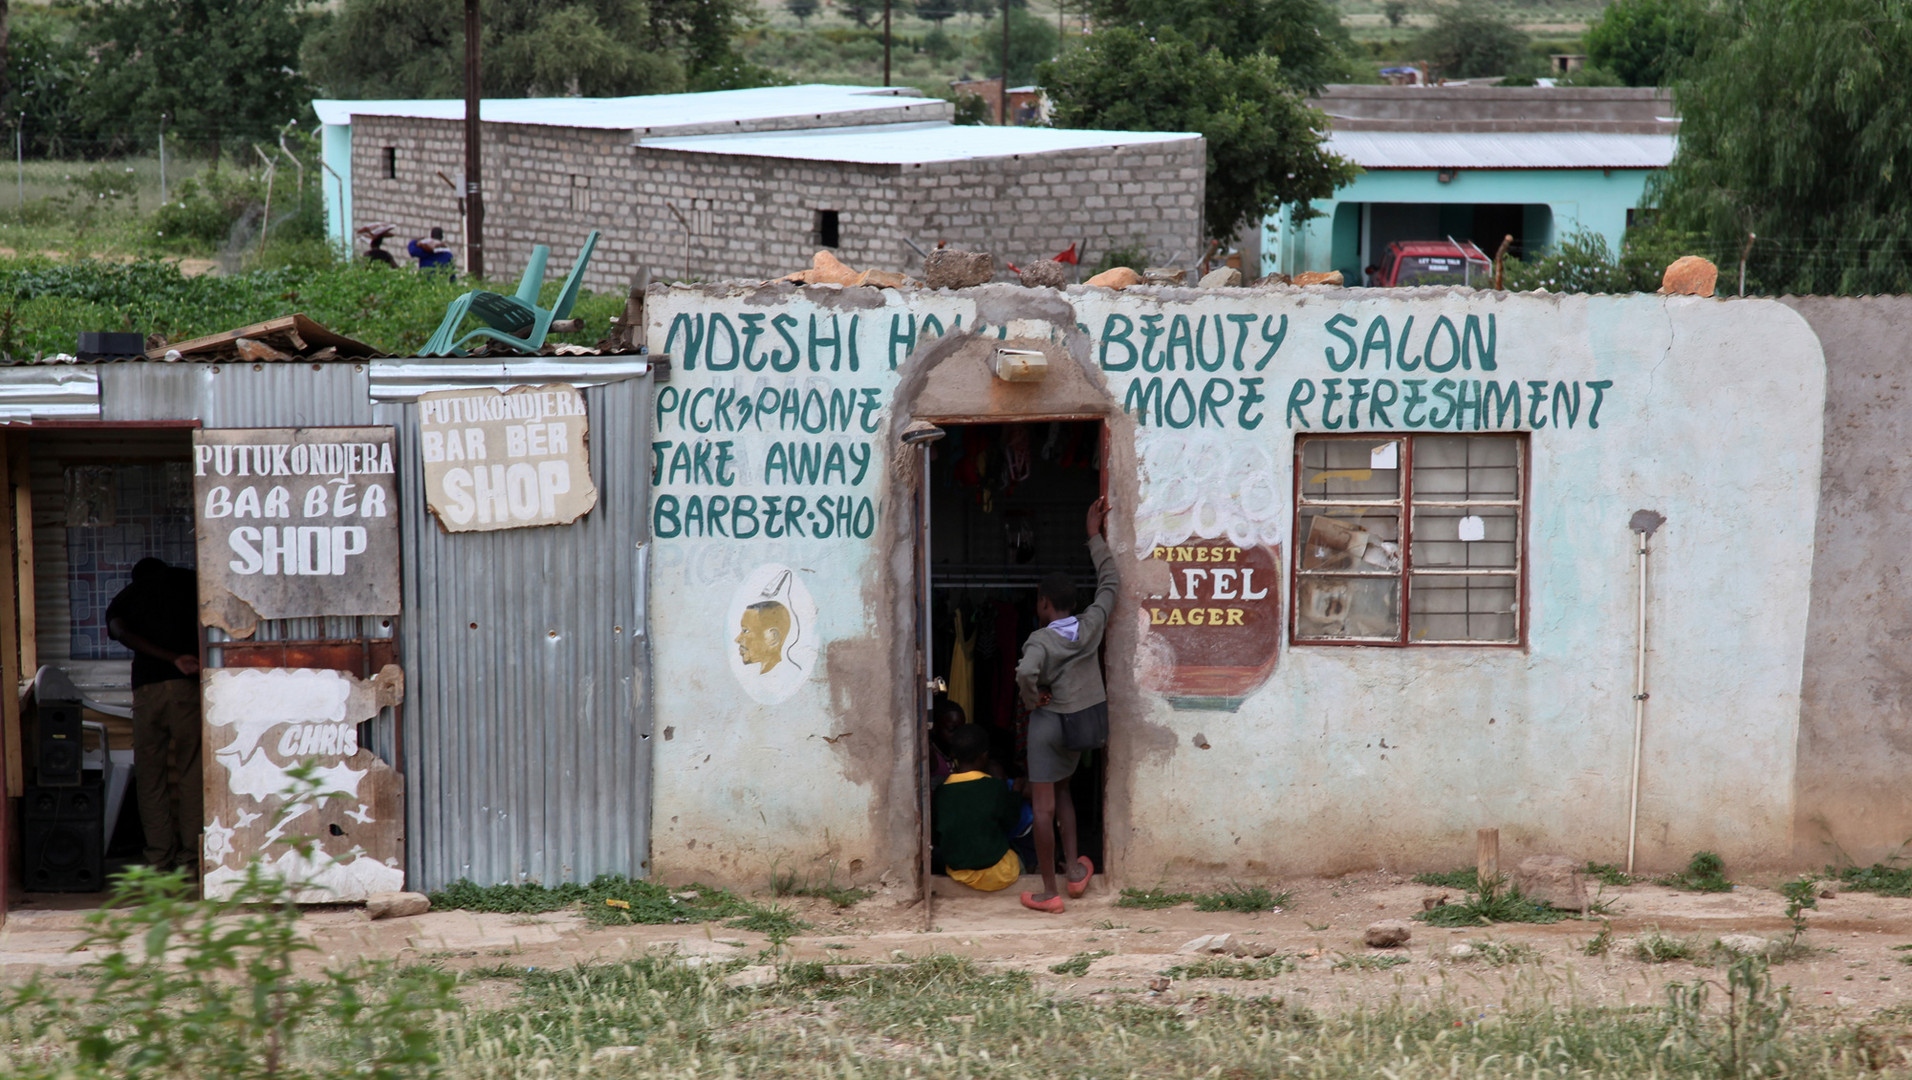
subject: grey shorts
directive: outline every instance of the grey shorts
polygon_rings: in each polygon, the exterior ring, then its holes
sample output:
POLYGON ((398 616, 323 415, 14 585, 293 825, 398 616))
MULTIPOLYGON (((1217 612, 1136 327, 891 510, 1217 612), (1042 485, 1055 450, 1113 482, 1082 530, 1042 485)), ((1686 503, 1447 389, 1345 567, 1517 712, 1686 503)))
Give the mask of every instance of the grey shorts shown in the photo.
POLYGON ((1031 782, 1050 783, 1066 779, 1074 773, 1081 753, 1066 748, 1059 715, 1046 708, 1038 708, 1030 714, 1027 731, 1027 752, 1028 778, 1031 782))

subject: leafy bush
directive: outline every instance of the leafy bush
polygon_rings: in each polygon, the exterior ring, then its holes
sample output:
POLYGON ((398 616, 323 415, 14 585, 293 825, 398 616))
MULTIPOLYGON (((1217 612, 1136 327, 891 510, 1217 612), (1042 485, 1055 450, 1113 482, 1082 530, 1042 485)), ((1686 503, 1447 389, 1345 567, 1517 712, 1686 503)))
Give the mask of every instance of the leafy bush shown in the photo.
POLYGON ((1636 938, 1631 946, 1633 958, 1645 963, 1662 963, 1680 960, 1695 960, 1706 954, 1707 950, 1697 941, 1691 938, 1667 935, 1655 928, 1636 938))
POLYGON ((1880 896, 1903 897, 1912 896, 1912 867, 1898 865, 1894 862, 1879 862, 1867 867, 1827 867, 1827 875, 1842 883, 1847 890, 1872 892, 1880 896))
MULTIPOLYGON (((160 334, 175 342, 302 311, 329 328, 392 354, 404 355, 425 344, 452 299, 473 286, 468 279, 375 266, 368 261, 285 267, 230 275, 186 277, 175 265, 151 260, 129 264, 84 261, 63 263, 33 258, 0 261, 0 323, 7 327, 0 349, 11 357, 72 351, 80 330, 121 329, 160 334)), ((585 321, 582 333, 552 337, 593 344, 606 333, 609 318, 623 309, 621 295, 581 295, 573 315, 585 321)), ((562 281, 547 279, 543 301, 552 302, 562 281)), ((509 294, 515 285, 492 286, 509 294)))
POLYGON ((1476 891, 1478 884, 1477 870, 1471 866, 1446 872, 1426 872, 1414 875, 1411 881, 1426 885, 1470 891, 1476 891))
POLYGON ((1701 850, 1693 855, 1684 871, 1657 879, 1656 884, 1687 891, 1714 893, 1732 891, 1733 885, 1724 875, 1724 862, 1718 854, 1701 850))
POLYGON ((1470 890, 1467 899, 1461 903, 1441 905, 1417 914, 1413 917, 1430 925, 1454 928, 1483 925, 1501 922, 1552 923, 1568 917, 1568 913, 1555 909, 1544 903, 1525 897, 1517 887, 1507 887, 1503 878, 1497 877, 1477 890, 1470 890))

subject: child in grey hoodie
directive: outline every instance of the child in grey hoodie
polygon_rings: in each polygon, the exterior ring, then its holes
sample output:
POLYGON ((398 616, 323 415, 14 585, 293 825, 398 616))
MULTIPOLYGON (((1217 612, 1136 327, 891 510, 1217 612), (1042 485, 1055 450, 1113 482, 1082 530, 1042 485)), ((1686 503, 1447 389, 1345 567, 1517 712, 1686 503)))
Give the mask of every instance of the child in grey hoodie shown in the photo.
POLYGON ((1075 585, 1066 573, 1048 574, 1039 585, 1036 612, 1041 626, 1028 637, 1016 673, 1022 703, 1032 709, 1028 729, 1028 778, 1034 818, 1034 841, 1045 892, 1021 894, 1022 903, 1031 909, 1060 914, 1065 906, 1057 886, 1055 848, 1058 824, 1068 873, 1067 891, 1072 898, 1083 895, 1094 872, 1092 861, 1078 854, 1075 810, 1068 782, 1077 765, 1079 752, 1068 748, 1063 737, 1064 717, 1098 723, 1106 730, 1106 693, 1099 660, 1101 644, 1117 595, 1116 564, 1103 535, 1108 509, 1106 497, 1091 505, 1086 522, 1089 549, 1098 574, 1094 602, 1077 614, 1075 585))

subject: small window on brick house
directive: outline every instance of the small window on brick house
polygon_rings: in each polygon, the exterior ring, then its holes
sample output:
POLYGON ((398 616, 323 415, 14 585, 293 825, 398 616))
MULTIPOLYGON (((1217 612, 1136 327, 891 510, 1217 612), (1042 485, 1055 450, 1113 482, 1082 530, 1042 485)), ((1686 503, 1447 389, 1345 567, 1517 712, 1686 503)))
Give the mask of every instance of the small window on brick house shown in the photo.
POLYGON ((571 208, 573 212, 582 213, 589 212, 589 199, 588 178, 582 175, 572 174, 571 179, 571 208))
POLYGON ((818 210, 817 215, 816 241, 821 247, 835 248, 840 246, 840 221, 839 212, 835 210, 818 210))
POLYGON ((384 161, 384 176, 388 179, 397 179, 397 148, 389 146, 383 149, 384 161))
POLYGON ((1312 436, 1298 440, 1293 637, 1294 643, 1427 644, 1520 644, 1524 638, 1525 438, 1521 435, 1440 436, 1424 435, 1312 436))

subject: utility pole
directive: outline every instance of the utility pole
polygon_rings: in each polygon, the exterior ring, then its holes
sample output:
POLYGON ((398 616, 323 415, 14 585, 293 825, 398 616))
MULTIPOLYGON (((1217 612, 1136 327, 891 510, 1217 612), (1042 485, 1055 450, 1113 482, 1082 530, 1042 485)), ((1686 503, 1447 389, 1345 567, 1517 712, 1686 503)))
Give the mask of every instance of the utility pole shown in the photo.
POLYGON ((891 68, 892 44, 892 0, 884 0, 883 18, 884 32, 884 79, 883 84, 886 88, 892 85, 891 68))
POLYGON ((999 99, 999 125, 1006 126, 1008 113, 1010 30, 1009 26, 1010 10, 1010 0, 1003 0, 1002 9, 1002 36, 1001 81, 999 99))
POLYGON ((481 139, 480 108, 481 88, 479 0, 465 0, 465 222, 466 272, 474 280, 483 280, 485 273, 483 250, 483 210, 481 172, 481 139))

